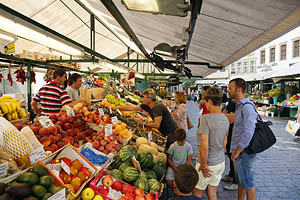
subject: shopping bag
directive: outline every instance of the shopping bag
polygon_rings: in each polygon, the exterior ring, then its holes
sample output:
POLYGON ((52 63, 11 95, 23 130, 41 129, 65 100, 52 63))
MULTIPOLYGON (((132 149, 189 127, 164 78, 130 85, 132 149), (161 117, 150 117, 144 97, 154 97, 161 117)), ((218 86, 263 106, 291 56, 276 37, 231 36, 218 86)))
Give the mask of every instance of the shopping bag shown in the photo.
POLYGON ((297 121, 289 120, 285 129, 285 130, 293 135, 295 135, 300 126, 299 122, 298 124, 297 121))

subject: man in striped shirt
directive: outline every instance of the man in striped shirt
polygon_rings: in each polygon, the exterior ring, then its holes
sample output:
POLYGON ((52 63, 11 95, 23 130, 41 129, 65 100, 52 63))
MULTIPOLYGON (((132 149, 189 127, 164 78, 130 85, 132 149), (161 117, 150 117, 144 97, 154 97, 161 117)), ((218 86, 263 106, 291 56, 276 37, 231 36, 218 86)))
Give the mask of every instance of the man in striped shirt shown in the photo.
POLYGON ((34 111, 38 116, 45 115, 58 114, 64 105, 68 105, 70 106, 78 102, 72 102, 67 92, 62 86, 66 80, 66 71, 61 68, 57 68, 54 73, 53 76, 54 80, 40 88, 39 92, 36 95, 31 103, 31 105, 34 111), (38 101, 41 105, 41 109, 40 111, 37 105, 38 101))

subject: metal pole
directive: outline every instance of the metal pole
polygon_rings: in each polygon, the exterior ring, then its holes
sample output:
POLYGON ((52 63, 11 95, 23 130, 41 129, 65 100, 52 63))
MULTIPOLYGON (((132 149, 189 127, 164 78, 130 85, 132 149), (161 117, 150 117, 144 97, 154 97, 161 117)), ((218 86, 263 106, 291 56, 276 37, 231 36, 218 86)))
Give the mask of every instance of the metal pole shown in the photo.
POLYGON ((27 63, 27 96, 28 108, 28 112, 31 112, 31 98, 32 94, 31 81, 31 63, 29 63, 31 62, 27 63))
MULTIPOLYGON (((128 47, 127 56, 128 61, 130 58, 130 47, 128 47)), ((128 68, 130 68, 130 62, 128 62, 128 68)))

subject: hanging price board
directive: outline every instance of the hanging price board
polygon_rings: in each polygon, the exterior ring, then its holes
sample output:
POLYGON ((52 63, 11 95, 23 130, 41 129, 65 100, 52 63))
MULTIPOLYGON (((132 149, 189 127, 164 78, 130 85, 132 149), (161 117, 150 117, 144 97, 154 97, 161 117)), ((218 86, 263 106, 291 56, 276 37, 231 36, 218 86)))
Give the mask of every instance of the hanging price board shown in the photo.
POLYGON ((112 124, 114 124, 118 123, 118 119, 117 116, 115 116, 111 118, 112 120, 112 124))
POLYGON ((40 116, 42 117, 38 117, 38 120, 40 123, 44 128, 48 128, 50 126, 54 126, 54 125, 50 119, 48 118, 50 117, 44 116, 40 116))
POLYGON ((73 108, 72 108, 68 106, 66 106, 67 117, 68 116, 75 116, 75 114, 73 108))
POLYGON ((148 134, 148 141, 151 142, 152 140, 152 132, 151 130, 148 134))
POLYGON ((1 164, 0 165, 0 177, 2 177, 6 176, 8 168, 8 162, 6 162, 1 164))
POLYGON ((45 158, 46 156, 45 152, 43 147, 40 147, 36 149, 29 154, 30 160, 30 161, 32 165, 41 160, 45 158))
POLYGON ((66 198, 66 189, 64 188, 62 189, 58 192, 54 194, 50 197, 49 196, 48 200, 65 200, 66 198))
POLYGON ((112 124, 108 124, 110 125, 105 126, 105 136, 108 136, 112 134, 112 124))
POLYGON ((102 108, 99 108, 98 111, 101 116, 105 115, 104 114, 104 112, 102 108))

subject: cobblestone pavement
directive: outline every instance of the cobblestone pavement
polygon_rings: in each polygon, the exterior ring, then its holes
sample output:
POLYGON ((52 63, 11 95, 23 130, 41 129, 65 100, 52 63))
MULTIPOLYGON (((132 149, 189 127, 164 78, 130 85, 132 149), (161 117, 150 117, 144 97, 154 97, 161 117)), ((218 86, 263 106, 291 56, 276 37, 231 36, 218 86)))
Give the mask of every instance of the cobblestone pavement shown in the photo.
MULTIPOLYGON (((285 127, 287 123, 287 119, 271 118, 266 117, 263 119, 272 121, 274 123, 271 127, 277 139, 277 143, 265 152, 258 154, 254 165, 255 177, 255 183, 257 191, 257 200, 300 200, 300 143, 292 141, 295 137, 285 132, 285 127)), ((194 128, 190 130, 187 135, 187 141, 192 145, 195 152, 197 152, 197 145, 196 128, 198 124, 199 113, 199 109, 197 108, 197 104, 191 102, 187 102, 188 114, 194 125, 194 128)), ((218 200, 233 200, 237 199, 237 191, 227 191, 222 188, 226 183, 221 182, 218 188, 218 200)), ((229 168, 229 161, 227 158, 226 163, 226 169, 223 175, 228 174, 229 168)), ((203 199, 207 199, 206 195, 203 199)))

